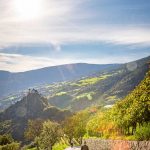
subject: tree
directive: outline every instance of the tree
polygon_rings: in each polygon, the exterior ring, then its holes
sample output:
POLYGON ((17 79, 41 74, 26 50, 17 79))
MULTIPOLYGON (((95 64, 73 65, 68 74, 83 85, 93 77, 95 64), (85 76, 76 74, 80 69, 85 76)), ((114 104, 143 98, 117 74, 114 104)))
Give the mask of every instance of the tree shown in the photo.
POLYGON ((120 101, 117 103, 115 105, 112 109, 112 115, 114 119, 114 120, 120 127, 124 129, 124 134, 130 134, 130 132, 129 128, 132 128, 132 130, 131 134, 133 135, 135 132, 138 125, 141 126, 145 123, 148 123, 150 120, 150 71, 149 71, 143 81, 128 95, 121 101, 120 101))
POLYGON ((6 145, 12 143, 14 141, 10 134, 3 134, 5 135, 0 135, 0 145, 6 145))
POLYGON ((66 118, 63 124, 63 129, 65 134, 67 135, 69 139, 69 142, 70 144, 74 136, 75 132, 74 127, 75 129, 75 123, 73 119, 73 117, 68 117, 70 118, 66 118))
POLYGON ((47 122, 46 120, 43 124, 43 128, 38 140, 41 148, 46 149, 52 150, 52 148, 54 145, 60 138, 63 134, 59 124, 55 122, 53 122, 49 120, 47 122))
POLYGON ((98 113, 88 121, 87 126, 87 130, 89 134, 93 136, 97 136, 97 133, 99 133, 106 138, 111 136, 122 135, 134 135, 140 139, 145 140, 149 139, 149 135, 150 111, 150 71, 149 71, 143 81, 130 93, 122 100, 117 102, 112 108, 106 111, 100 112, 98 113))
POLYGON ((11 136, 12 135, 6 134, 4 135, 0 135, 0 150, 19 150, 20 144, 20 143, 15 142, 11 136))
POLYGON ((75 139, 80 140, 79 142, 83 141, 82 140, 82 138, 86 132, 86 125, 88 121, 89 117, 89 115, 90 115, 88 111, 82 111, 78 113, 77 113, 71 117, 67 118, 64 122, 64 127, 63 125, 64 132, 69 138, 69 142, 71 142, 73 138, 77 138, 75 139))
POLYGON ((87 124, 86 128, 88 133, 88 135, 93 136, 99 136, 107 138, 112 135, 116 134, 118 132, 116 132, 118 129, 115 123, 111 118, 111 111, 106 109, 106 110, 101 111, 96 114, 92 117, 90 119, 87 124))
POLYGON ((43 120, 39 119, 35 119, 37 120, 29 120, 28 122, 28 126, 25 132, 25 137, 26 139, 31 141, 35 139, 36 136, 37 138, 40 134, 42 130, 43 126, 43 120))

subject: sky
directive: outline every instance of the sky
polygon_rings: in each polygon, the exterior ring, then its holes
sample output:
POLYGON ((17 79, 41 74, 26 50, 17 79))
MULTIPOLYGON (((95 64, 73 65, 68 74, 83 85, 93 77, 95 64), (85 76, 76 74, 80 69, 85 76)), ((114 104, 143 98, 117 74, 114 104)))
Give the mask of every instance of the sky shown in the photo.
POLYGON ((148 0, 93 0, 0 0, 0 70, 4 70, 14 72, 20 72, 50 66, 73 63, 84 63, 101 64, 120 63, 124 63, 139 59, 150 55, 150 1, 148 0))

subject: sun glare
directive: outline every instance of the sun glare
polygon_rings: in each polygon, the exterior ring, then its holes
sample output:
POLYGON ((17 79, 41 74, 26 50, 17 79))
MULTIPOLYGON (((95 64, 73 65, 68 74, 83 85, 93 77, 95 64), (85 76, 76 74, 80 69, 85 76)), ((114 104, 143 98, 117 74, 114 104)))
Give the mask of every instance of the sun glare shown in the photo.
POLYGON ((38 18, 42 15, 42 0, 15 0, 14 3, 14 8, 16 13, 16 17, 22 20, 30 20, 38 18))

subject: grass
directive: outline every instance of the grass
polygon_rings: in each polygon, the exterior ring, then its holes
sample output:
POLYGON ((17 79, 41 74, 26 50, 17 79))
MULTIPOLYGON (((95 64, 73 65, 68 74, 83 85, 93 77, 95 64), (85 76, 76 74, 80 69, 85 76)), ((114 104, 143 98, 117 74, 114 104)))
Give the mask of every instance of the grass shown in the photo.
POLYGON ((26 149, 29 150, 37 150, 37 148, 29 148, 31 149, 26 149))
POLYGON ((119 99, 115 96, 117 95, 112 95, 114 96, 110 96, 105 99, 109 101, 114 101, 115 99, 115 101, 119 99))
POLYGON ((90 85, 96 84, 96 83, 109 77, 113 75, 108 75, 110 74, 106 75, 105 75, 97 77, 88 78, 80 80, 76 83, 72 83, 69 85, 75 86, 79 86, 80 87, 90 85))
POLYGON ((67 92, 60 92, 55 94, 57 95, 55 96, 62 96, 67 94, 67 92))
POLYGON ((68 145, 60 143, 58 143, 53 146, 53 150, 63 150, 68 147, 68 145))
POLYGON ((68 147, 69 143, 68 144, 68 139, 66 138, 61 138, 60 141, 53 146, 53 150, 63 150, 68 147))
POLYGON ((89 99, 87 100, 92 100, 93 98, 93 94, 94 96, 95 92, 92 92, 88 93, 84 93, 80 95, 79 95, 74 99, 79 100, 85 98, 89 99))

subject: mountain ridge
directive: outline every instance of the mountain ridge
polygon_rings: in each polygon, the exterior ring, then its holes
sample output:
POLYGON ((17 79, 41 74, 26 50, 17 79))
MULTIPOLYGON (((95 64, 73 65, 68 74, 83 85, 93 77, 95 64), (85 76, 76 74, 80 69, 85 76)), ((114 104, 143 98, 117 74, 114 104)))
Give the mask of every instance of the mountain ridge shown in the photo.
MULTIPOLYGON (((78 108, 77 100, 76 102, 75 98, 80 99, 78 100, 82 99, 83 105, 88 106, 91 104, 96 103, 97 105, 97 102, 107 104, 113 104, 116 100, 124 98, 131 90, 133 90, 144 77, 149 68, 148 62, 150 61, 150 56, 145 58, 125 64, 123 64, 119 66, 112 67, 95 72, 90 75, 83 76, 79 78, 77 78, 63 82, 49 83, 34 87, 35 88, 42 94, 49 99, 49 102, 53 105, 57 107, 63 108, 67 108, 71 109, 73 106, 71 105, 77 105, 78 108), (98 101, 87 100, 87 97, 97 100, 98 101), (66 94, 62 95, 64 94, 62 93, 68 93, 66 94)), ((15 94, 15 92, 12 94, 1 99, 0 102, 0 109, 3 110, 20 100, 23 95, 23 92, 25 95, 26 91, 21 91, 15 94)), ((41 75, 41 80, 43 80, 43 78, 41 75)), ((80 100, 79 103, 81 102, 80 100)))
POLYGON ((77 111, 85 108, 91 106, 89 105, 98 104, 109 105, 113 104, 118 100, 123 98, 138 85, 145 76, 149 69, 149 64, 150 57, 148 57, 141 60, 131 62, 131 67, 130 69, 130 64, 125 64, 119 68, 116 69, 109 72, 100 72, 90 77, 86 78, 73 82, 69 83, 66 85, 64 85, 63 89, 61 92, 61 87, 59 92, 61 93, 54 93, 51 97, 50 95, 49 101, 52 105, 63 108, 60 102, 65 100, 65 107, 69 106, 68 107, 72 110, 77 111))
POLYGON ((13 73, 5 71, 0 71, 0 87, 3 87, 0 92, 0 97, 5 96, 6 96, 6 94, 15 92, 19 90, 23 90, 28 88, 31 87, 43 84, 56 82, 60 82, 65 81, 72 80, 85 76, 87 76, 101 70, 106 69, 108 70, 112 68, 116 68, 120 65, 118 64, 99 65, 89 64, 80 63, 78 64, 72 64, 64 65, 49 67, 44 68, 31 71, 15 73, 13 73))

